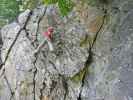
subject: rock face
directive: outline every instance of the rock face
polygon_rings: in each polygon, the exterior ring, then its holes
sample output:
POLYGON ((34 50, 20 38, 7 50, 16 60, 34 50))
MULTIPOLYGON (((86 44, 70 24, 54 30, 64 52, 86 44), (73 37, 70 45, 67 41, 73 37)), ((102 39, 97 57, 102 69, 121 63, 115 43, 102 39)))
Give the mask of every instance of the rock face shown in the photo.
POLYGON ((0 100, 132 100, 133 98, 133 54, 133 10, 133 0, 119 0, 119 2, 116 0, 112 0, 107 4, 105 3, 101 4, 100 8, 87 6, 87 4, 81 5, 80 1, 75 8, 68 16, 63 18, 59 14, 58 10, 54 5, 47 7, 41 6, 33 10, 34 11, 27 10, 18 16, 18 19, 14 22, 6 26, 1 29, 2 41, 1 58, 3 62, 0 67, 0 100), (49 26, 54 27, 53 37, 51 41, 55 51, 50 52, 47 41, 45 44, 35 56, 34 52, 39 45, 44 40, 44 36, 41 33, 45 32, 49 26))

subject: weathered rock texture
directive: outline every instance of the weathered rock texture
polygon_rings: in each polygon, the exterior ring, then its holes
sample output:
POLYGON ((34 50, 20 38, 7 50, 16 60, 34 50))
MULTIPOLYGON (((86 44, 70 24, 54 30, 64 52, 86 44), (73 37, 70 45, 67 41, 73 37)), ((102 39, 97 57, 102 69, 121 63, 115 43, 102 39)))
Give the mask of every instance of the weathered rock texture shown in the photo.
POLYGON ((27 10, 18 16, 17 21, 5 26, 1 29, 2 41, 3 43, 1 51, 1 55, 2 63, 0 67, 0 100, 133 100, 133 50, 133 0, 114 0, 109 2, 99 4, 99 8, 97 7, 90 7, 89 5, 78 2, 76 6, 72 12, 68 16, 63 18, 59 14, 58 10, 55 6, 51 6, 47 7, 41 6, 33 10, 34 11, 27 10), (41 33, 45 32, 48 26, 53 26, 55 30, 53 36, 52 43, 54 47, 54 51, 50 52, 47 42, 36 55, 34 55, 34 52, 40 43, 43 41, 44 37, 41 33))

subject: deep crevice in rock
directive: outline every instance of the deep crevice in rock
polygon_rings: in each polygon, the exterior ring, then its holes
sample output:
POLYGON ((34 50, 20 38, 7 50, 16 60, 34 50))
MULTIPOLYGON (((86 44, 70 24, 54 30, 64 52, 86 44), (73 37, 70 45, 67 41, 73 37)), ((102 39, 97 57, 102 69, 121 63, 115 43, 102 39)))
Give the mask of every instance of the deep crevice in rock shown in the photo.
MULTIPOLYGON (((102 29, 104 25, 107 14, 107 9, 103 8, 104 16, 103 17, 103 21, 98 31, 97 31, 92 43, 92 44, 89 43, 90 46, 88 52, 89 55, 85 64, 85 68, 88 67, 89 67, 89 66, 93 61, 93 51, 92 50, 96 41, 98 36, 102 29)), ((80 89, 81 87, 79 95, 77 98, 77 100, 82 100, 82 96, 80 95, 82 95, 83 87, 85 83, 85 80, 87 72, 86 70, 85 72, 82 79, 81 84, 81 85, 80 89)))
POLYGON ((6 75, 4 75, 4 79, 10 91, 11 97, 10 95, 10 100, 12 100, 13 96, 14 98, 14 93, 15 93, 12 89, 10 84, 9 83, 8 79, 7 79, 6 75))
POLYGON ((45 89, 46 85, 44 81, 43 80, 42 87, 40 90, 40 98, 39 96, 40 100, 44 99, 43 98, 43 90, 45 89))

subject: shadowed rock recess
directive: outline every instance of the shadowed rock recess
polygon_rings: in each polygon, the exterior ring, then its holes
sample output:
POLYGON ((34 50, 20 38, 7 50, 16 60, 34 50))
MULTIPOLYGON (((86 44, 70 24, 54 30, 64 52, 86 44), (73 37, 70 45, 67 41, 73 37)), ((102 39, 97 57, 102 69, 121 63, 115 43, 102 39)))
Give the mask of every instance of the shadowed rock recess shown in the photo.
POLYGON ((31 11, 27 10, 19 15, 17 18, 17 20, 5 26, 1 30, 1 36, 2 40, 0 41, 1 49, 1 58, 2 62, 0 66, 0 100, 133 100, 133 0, 111 0, 108 2, 103 2, 97 6, 90 6, 86 3, 84 4, 79 1, 75 6, 72 12, 66 17, 60 16, 59 9, 55 6, 51 5, 47 7, 42 6, 38 7, 31 11), (45 44, 35 56, 34 52, 41 42, 43 41, 44 37, 42 33, 46 31, 49 26, 54 27, 54 31, 52 41, 54 51, 50 52, 47 42, 45 44))

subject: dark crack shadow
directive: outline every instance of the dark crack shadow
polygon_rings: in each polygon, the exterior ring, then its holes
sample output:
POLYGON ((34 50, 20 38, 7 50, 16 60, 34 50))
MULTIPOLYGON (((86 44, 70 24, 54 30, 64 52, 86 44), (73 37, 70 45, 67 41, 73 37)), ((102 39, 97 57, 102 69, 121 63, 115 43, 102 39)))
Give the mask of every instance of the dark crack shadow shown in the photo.
MULTIPOLYGON (((104 14, 102 23, 99 29, 96 33, 92 43, 93 44, 89 43, 90 47, 88 51, 88 53, 89 55, 85 64, 85 68, 88 68, 91 64, 93 61, 94 54, 92 49, 93 49, 94 46, 96 42, 98 36, 103 28, 104 24, 105 24, 105 20, 107 15, 107 9, 103 8, 103 10, 104 14)), ((81 83, 81 87, 79 88, 81 88, 79 93, 79 97, 78 95, 77 100, 82 100, 82 93, 85 82, 86 75, 90 74, 86 71, 85 70, 85 75, 84 73, 81 83)))
POLYGON ((39 96, 40 100, 44 99, 43 98, 43 90, 45 89, 46 85, 43 79, 43 84, 41 85, 43 85, 41 89, 40 90, 40 98, 39 96))
POLYGON ((11 96, 10 95, 10 100, 12 100, 12 98, 13 98, 15 93, 12 89, 10 84, 9 83, 8 79, 7 79, 6 75, 4 75, 4 79, 9 89, 11 96))
MULTIPOLYGON (((36 64, 38 57, 38 52, 35 54, 32 55, 36 58, 35 59, 33 62, 34 67, 33 71, 34 69, 33 74, 33 100, 36 100, 36 80, 37 70, 38 72, 36 64)), ((31 41, 28 35, 29 34, 26 30, 25 28, 26 33, 26 37, 30 40, 33 47, 36 48, 37 44, 37 37, 38 35, 37 34, 39 29, 39 25, 42 19, 46 13, 47 8, 46 6, 43 14, 40 18, 38 22, 38 26, 36 32, 36 40, 32 42, 32 39, 31 41)), ((45 87, 45 83, 43 81, 43 87, 44 88, 40 89, 41 97, 40 95, 40 100, 41 100, 42 96, 43 93, 42 93, 45 87)))

